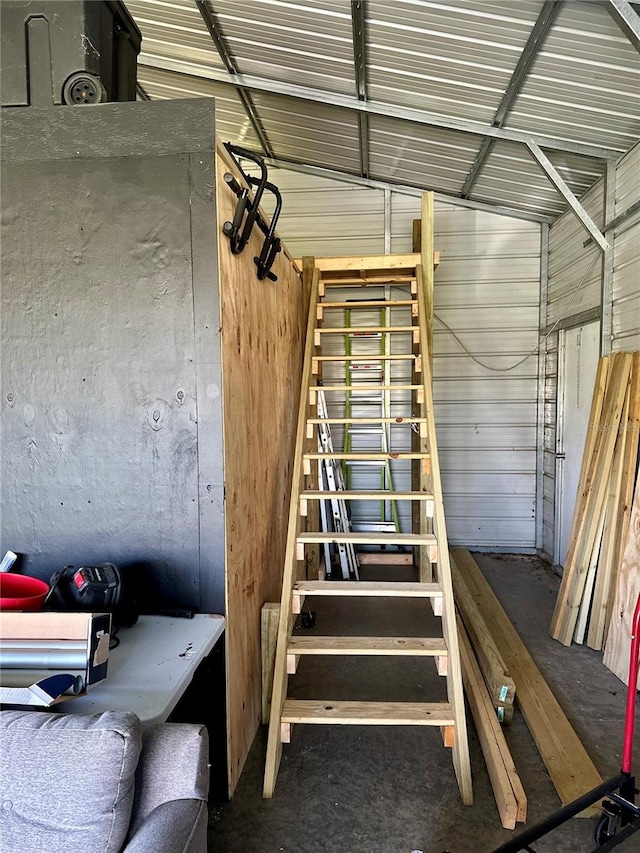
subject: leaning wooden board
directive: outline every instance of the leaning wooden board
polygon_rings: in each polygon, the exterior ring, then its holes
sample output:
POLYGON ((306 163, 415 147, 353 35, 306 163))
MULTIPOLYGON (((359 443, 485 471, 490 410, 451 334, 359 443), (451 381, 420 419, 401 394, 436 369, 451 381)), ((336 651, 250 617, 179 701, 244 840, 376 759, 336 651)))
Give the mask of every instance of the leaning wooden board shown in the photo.
POLYGON ((616 593, 603 662, 612 672, 626 684, 628 684, 631 630, 634 611, 640 589, 640 475, 636 484, 632 513, 621 566, 618 577, 616 593))
MULTIPOLYGON (((567 804, 601 783, 602 779, 573 728, 488 583, 468 550, 452 550, 452 557, 480 612, 490 629, 497 646, 516 684, 516 699, 562 803, 567 804)), ((592 816, 600 810, 595 806, 581 813, 581 816, 592 816)))

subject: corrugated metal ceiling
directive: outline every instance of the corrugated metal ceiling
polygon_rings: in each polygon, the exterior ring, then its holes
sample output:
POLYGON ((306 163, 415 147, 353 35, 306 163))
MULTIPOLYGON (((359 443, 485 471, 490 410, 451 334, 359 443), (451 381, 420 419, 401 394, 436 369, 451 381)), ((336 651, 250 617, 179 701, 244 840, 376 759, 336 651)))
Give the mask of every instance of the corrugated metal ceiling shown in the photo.
MULTIPOLYGON (((542 44, 536 47, 499 134, 520 131, 537 139, 572 191, 579 195, 604 172, 605 159, 592 157, 585 144, 605 149, 611 157, 628 149, 640 136, 640 55, 602 4, 568 0, 552 10, 541 0, 445 0, 439 3, 428 0, 369 0, 360 4, 342 0, 219 0, 197 4, 191 0, 132 0, 127 4, 144 35, 138 79, 151 98, 210 96, 216 97, 220 137, 260 150, 259 133, 276 158, 429 189, 459 196, 495 115, 528 50, 531 33, 546 14, 553 21, 542 44), (351 7, 359 5, 365 10, 364 45, 367 113, 358 102, 351 7), (198 6, 206 6, 227 50, 226 62, 218 54, 198 6), (238 83, 253 103, 253 124, 238 94, 238 83), (462 121, 464 133, 447 125, 462 121), (229 73, 229 60, 240 76, 229 73), (539 137, 554 137, 550 146, 539 137)), ((471 199, 553 217, 566 205, 522 143, 506 138, 492 143, 466 196, 471 199)))

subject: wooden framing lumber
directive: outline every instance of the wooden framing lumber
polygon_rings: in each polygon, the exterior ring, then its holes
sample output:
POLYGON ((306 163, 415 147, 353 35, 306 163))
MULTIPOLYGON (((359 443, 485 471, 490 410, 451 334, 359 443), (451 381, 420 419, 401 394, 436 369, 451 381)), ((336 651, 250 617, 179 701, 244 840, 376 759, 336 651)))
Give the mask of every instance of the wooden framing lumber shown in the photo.
POLYGON ((552 619, 550 634, 555 639, 560 639, 562 624, 567 609, 567 594, 572 578, 572 570, 569 564, 569 560, 575 547, 579 524, 578 519, 584 495, 586 491, 590 464, 595 451, 597 436, 596 426, 600 421, 605 391, 610 365, 610 356, 603 356, 598 364, 582 460, 569 544, 562 580, 552 619))
MULTIPOLYGON (((600 784, 602 779, 573 728, 494 593, 469 552, 465 550, 453 550, 452 557, 492 635, 516 685, 516 699, 554 785, 563 804, 567 804, 600 784)), ((591 816, 599 812, 595 806, 583 811, 580 816, 591 816)))
POLYGON ((634 501, 621 564, 618 579, 612 617, 610 622, 603 662, 612 672, 626 684, 628 684, 628 675, 631 637, 634 611, 640 589, 640 475, 636 483, 634 501))
POLYGON ((468 703, 472 714, 503 827, 513 830, 517 821, 526 821, 527 800, 519 777, 515 769, 505 738, 496 717, 492 702, 483 679, 481 671, 472 649, 470 640, 460 618, 458 624, 463 681, 468 703))
POLYGON ((455 599, 476 656, 494 706, 498 706, 500 703, 513 705, 516 691, 515 683, 508 670, 488 627, 480 613, 454 561, 452 561, 451 568, 455 599))
POLYGON ((617 531, 619 531, 617 543, 617 551, 614 557, 614 569, 611 580, 611 592, 607 606, 605 625, 605 637, 608 632, 617 591, 617 583, 618 573, 622 563, 627 540, 634 497, 635 479, 640 451, 640 351, 633 353, 633 361, 629 392, 629 408, 626 426, 626 438, 623 462, 623 480, 618 507, 617 531))
POLYGON ((360 566, 371 565, 413 565, 413 555, 409 553, 368 552, 358 552, 358 558, 360 566))
MULTIPOLYGON (((585 452, 586 470, 583 490, 579 493, 565 569, 552 624, 552 636, 566 645, 570 645, 575 629, 589 565, 598 529, 598 524, 604 500, 629 379, 632 358, 630 353, 616 353, 611 358, 611 367, 602 405, 601 415, 604 428, 598 430, 594 441, 589 434, 600 420, 591 421, 586 444, 593 444, 592 453, 585 452)), ((596 395, 600 384, 596 383, 596 395)))
MULTIPOLYGON (((455 723, 455 734, 452 756, 462 802, 470 805, 473 801, 472 780, 463 692, 453 591, 447 541, 447 531, 442 494, 442 487, 438 454, 432 388, 431 362, 429 357, 423 359, 422 377, 424 386, 424 399, 423 410, 427 420, 429 446, 432 450, 429 490, 436 496, 434 501, 433 532, 442 546, 437 549, 437 558, 434 563, 436 578, 443 591, 441 616, 443 632, 449 646, 449 657, 447 673, 447 694, 452 706, 455 723)), ((426 303, 428 295, 424 287, 422 263, 417 268, 417 285, 421 339, 428 342, 428 313, 430 309, 426 303)), ((428 227, 432 229, 432 221, 428 227)))
MULTIPOLYGON (((291 612, 291 597, 294 583, 297 579, 297 538, 300 531, 299 497, 303 487, 303 449, 305 445, 306 418, 308 413, 308 396, 301 393, 299 405, 289 513, 282 590, 280 617, 279 621, 272 701, 266 757, 263 796, 269 799, 273 794, 282 753, 280 733, 281 714, 287 688, 286 665, 286 643, 292 617, 291 612)), ((310 289, 310 305, 314 309, 309 311, 301 384, 302 389, 309 387, 311 380, 311 366, 314 349, 313 334, 319 285, 319 272, 308 264, 303 263, 303 284, 309 285, 308 278, 312 278, 310 289)))
POLYGON ((452 726, 455 722, 450 703, 373 702, 300 700, 287 699, 284 704, 282 715, 283 722, 291 723, 322 724, 331 723, 345 725, 403 725, 452 726))
POLYGON ((280 607, 280 603, 264 603, 261 612, 261 648, 262 670, 262 723, 265 725, 269 723, 273 677, 280 607))

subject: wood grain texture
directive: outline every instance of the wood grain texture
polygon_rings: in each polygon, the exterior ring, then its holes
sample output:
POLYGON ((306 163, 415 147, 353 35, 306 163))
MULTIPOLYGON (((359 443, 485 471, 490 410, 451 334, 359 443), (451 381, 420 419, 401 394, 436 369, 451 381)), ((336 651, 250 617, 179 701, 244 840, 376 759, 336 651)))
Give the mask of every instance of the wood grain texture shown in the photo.
POLYGON ((262 671, 262 722, 265 726, 269 723, 276 645, 280 608, 280 603, 265 603, 262 608, 261 615, 261 649, 262 671))
POLYGON ((222 343, 225 478, 227 717, 229 792, 233 793, 261 719, 261 687, 260 616, 263 603, 280 599, 296 421, 290 417, 298 402, 307 311, 300 275, 285 253, 278 254, 273 270, 279 279, 275 282, 257 280, 253 258, 260 254, 263 238, 257 227, 242 255, 232 255, 221 225, 234 217, 236 197, 223 180, 223 172, 230 171, 241 184, 242 177, 219 146, 217 156, 220 299, 222 343))
MULTIPOLYGON (((505 829, 514 829, 519 816, 518 803, 512 782, 503 757, 504 752, 509 752, 505 739, 495 714, 492 701, 485 684, 469 638, 460 618, 458 624, 463 681, 467 699, 473 718, 490 779, 502 825, 505 829)), ((526 798, 524 808, 526 817, 526 798)))
POLYGON ((632 512, 624 550, 622 562, 618 576, 616 594, 607 639, 603 662, 612 672, 626 684, 628 684, 628 675, 633 614, 640 591, 640 476, 636 484, 632 512))
MULTIPOLYGON (((563 804, 567 804, 601 783, 602 779, 554 695, 479 568, 467 550, 452 550, 452 557, 485 621, 516 684, 516 699, 554 785, 563 804)), ((596 807, 591 807, 579 815, 586 817, 600 813, 596 807)))
POLYGON ((455 599, 475 654, 494 705, 501 702, 513 704, 516 690, 515 683, 511 676, 490 632, 454 562, 452 562, 451 567, 455 599))

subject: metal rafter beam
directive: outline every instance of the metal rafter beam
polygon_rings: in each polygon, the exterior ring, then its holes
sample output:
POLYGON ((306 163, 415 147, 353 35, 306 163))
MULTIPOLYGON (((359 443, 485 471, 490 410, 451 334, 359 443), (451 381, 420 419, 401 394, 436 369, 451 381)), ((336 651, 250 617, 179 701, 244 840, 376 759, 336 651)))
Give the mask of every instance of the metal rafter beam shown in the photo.
POLYGON ((529 149, 558 191, 565 199, 576 215, 583 226, 597 243, 603 251, 609 251, 610 244, 566 183, 560 174, 536 142, 528 142, 529 149))
POLYGON ((609 12, 636 50, 640 53, 640 17, 628 0, 608 0, 607 4, 607 8, 609 12))
MULTIPOLYGON (((548 33, 563 3, 552 0, 546 0, 533 27, 498 107, 492 121, 492 125, 496 127, 502 127, 512 108, 514 103, 545 40, 548 33)), ((484 139, 464 183, 461 194, 464 198, 468 196, 490 153, 494 143, 492 139, 484 139)))
MULTIPOLYGON (((195 0, 196 5, 210 34, 212 40, 220 56, 231 79, 227 81, 233 84, 233 77, 238 76, 239 72, 234 59, 227 45, 214 8, 210 0, 195 0)), ((273 152, 267 136, 250 94, 245 87, 236 85, 236 90, 255 133, 266 156, 273 156, 273 152)))
MULTIPOLYGON (((354 185, 383 191, 390 190, 406 196, 421 198, 425 189, 391 182, 373 179, 367 179, 347 172, 315 166, 288 159, 278 158, 266 158, 267 164, 279 168, 354 185)), ((554 217, 474 200, 462 199, 453 194, 435 191, 434 196, 437 201, 462 207, 534 222, 551 224, 554 217)))
POLYGON ((268 92, 305 101, 343 108, 349 111, 393 118, 419 125, 438 127, 463 133, 527 144, 531 139, 547 149, 567 152, 598 159, 618 159, 623 149, 609 149, 574 141, 511 129, 494 127, 477 121, 462 119, 377 101, 360 101, 355 97, 251 75, 232 75, 221 69, 201 66, 180 60, 147 54, 139 63, 140 67, 148 67, 176 72, 242 88, 248 91, 268 92))
MULTIPOLYGON (((352 31, 356 91, 358 100, 367 101, 366 58, 366 31, 365 4, 364 0, 352 0, 351 5, 352 31)), ((362 177, 369 177, 369 124, 368 113, 359 113, 358 122, 360 157, 360 168, 362 177)))

